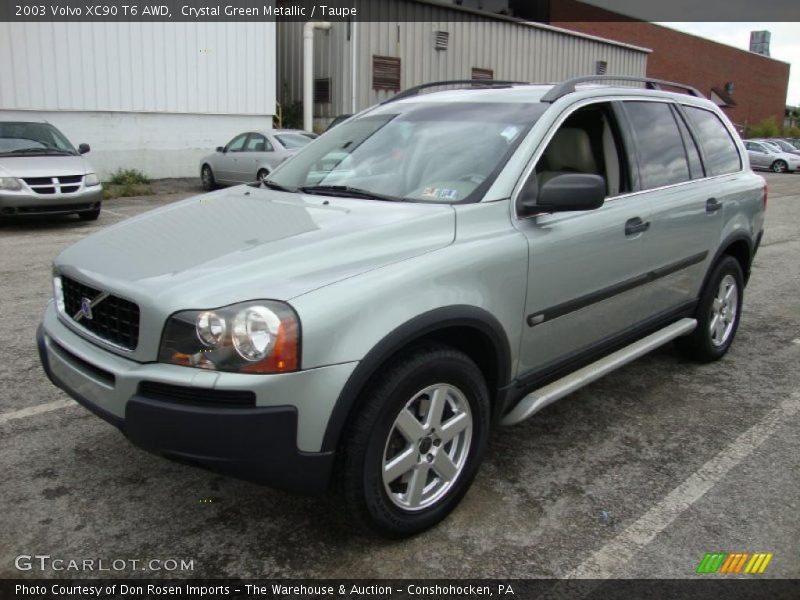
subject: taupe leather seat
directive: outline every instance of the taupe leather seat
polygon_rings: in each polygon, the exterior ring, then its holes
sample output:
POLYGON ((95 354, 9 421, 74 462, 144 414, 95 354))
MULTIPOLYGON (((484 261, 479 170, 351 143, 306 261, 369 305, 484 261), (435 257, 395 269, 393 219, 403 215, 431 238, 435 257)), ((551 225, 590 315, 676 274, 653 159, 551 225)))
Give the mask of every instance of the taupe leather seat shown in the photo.
POLYGON ((548 170, 538 173, 539 186, 556 176, 567 173, 577 173, 600 174, 592 149, 589 136, 585 130, 577 128, 561 128, 555 133, 544 154, 548 170))

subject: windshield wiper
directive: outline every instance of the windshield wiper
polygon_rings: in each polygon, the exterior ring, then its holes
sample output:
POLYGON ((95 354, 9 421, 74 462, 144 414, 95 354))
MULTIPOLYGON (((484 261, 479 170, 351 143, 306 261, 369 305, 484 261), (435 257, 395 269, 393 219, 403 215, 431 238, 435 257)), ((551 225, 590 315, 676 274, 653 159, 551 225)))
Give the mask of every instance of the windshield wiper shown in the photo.
POLYGON ((9 152, 12 154, 35 153, 55 153, 60 154, 73 155, 74 153, 69 151, 55 148, 37 147, 31 147, 27 148, 16 149, 9 152))
POLYGON ((298 189, 292 189, 267 179, 261 179, 260 183, 269 188, 274 190, 292 193, 297 193, 298 189))
POLYGON ((403 201, 403 198, 376 193, 368 190, 342 185, 316 185, 301 187, 298 189, 304 193, 336 196, 369 199, 388 201, 403 201))

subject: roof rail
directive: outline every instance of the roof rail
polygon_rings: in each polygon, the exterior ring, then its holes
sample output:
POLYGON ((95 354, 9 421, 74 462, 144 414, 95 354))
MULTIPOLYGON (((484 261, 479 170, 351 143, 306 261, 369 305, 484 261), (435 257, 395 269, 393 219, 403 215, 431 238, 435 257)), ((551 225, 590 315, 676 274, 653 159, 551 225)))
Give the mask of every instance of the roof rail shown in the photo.
POLYGON ((679 83, 664 80, 642 77, 615 75, 591 75, 571 78, 556 85, 541 98, 541 102, 546 102, 551 103, 568 94, 575 92, 577 84, 599 81, 622 81, 641 82, 646 84, 647 89, 653 89, 658 90, 665 86, 683 89, 690 95, 697 97, 704 98, 705 96, 694 87, 679 83))
POLYGON ((409 88, 398 93, 380 104, 386 104, 398 100, 417 95, 421 91, 428 88, 433 87, 449 85, 498 87, 505 87, 513 85, 529 85, 529 82, 503 80, 483 79, 463 79, 461 80, 451 80, 431 82, 426 83, 409 88))

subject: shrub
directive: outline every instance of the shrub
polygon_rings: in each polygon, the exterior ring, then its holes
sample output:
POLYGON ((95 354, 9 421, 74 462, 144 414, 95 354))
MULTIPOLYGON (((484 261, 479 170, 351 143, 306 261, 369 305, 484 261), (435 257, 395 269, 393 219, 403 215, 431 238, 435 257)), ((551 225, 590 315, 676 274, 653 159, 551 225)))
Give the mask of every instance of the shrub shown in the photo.
POLYGON ((120 168, 111 175, 108 184, 124 186, 126 185, 149 184, 150 180, 140 171, 136 169, 124 169, 120 168))
POLYGON ((780 131, 774 117, 770 117, 765 119, 754 125, 748 126, 746 133, 747 137, 756 138, 767 138, 776 137, 779 135, 780 131))
POLYGON ((800 127, 797 126, 793 126, 788 128, 784 131, 784 135, 787 137, 792 138, 800 138, 800 127))

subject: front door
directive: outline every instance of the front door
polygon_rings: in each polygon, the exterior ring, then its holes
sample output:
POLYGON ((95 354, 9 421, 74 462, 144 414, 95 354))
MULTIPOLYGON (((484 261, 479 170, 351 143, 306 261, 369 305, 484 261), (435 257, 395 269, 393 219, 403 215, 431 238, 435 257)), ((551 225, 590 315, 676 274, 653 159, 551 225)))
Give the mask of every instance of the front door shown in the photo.
POLYGON ((558 365, 564 365, 602 347, 645 316, 641 302, 641 276, 645 272, 644 245, 650 219, 649 199, 639 195, 631 195, 631 165, 617 117, 618 111, 610 102, 586 105, 571 111, 557 128, 530 176, 543 181, 563 173, 581 172, 602 175, 606 181, 608 197, 602 207, 591 211, 544 214, 516 220, 515 224, 526 237, 529 245, 529 264, 528 285, 518 377, 525 383, 531 383, 558 365))

